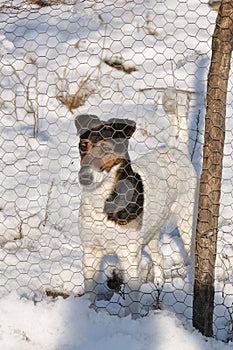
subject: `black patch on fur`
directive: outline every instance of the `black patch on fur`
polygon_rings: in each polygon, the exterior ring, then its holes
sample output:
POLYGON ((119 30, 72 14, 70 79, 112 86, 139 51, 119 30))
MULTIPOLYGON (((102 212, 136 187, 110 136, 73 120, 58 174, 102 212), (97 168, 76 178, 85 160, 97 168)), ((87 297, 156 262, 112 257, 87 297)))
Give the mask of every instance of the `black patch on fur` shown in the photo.
POLYGON ((107 215, 109 220, 113 221, 120 225, 125 225, 138 218, 143 211, 144 197, 142 180, 139 174, 138 174, 133 171, 129 160, 125 159, 122 163, 117 175, 118 180, 113 191, 109 197, 105 202, 104 211, 107 215))
POLYGON ((108 288, 113 290, 117 292, 119 292, 123 283, 123 278, 120 272, 115 270, 114 269, 111 277, 107 277, 107 284, 108 288))
POLYGON ((123 130, 114 130, 116 129, 112 126, 103 126, 90 130, 86 131, 82 134, 80 135, 80 139, 83 140, 83 139, 87 139, 91 140, 93 144, 96 144, 98 141, 105 140, 117 139, 122 140, 122 141, 127 139, 125 134, 123 130))

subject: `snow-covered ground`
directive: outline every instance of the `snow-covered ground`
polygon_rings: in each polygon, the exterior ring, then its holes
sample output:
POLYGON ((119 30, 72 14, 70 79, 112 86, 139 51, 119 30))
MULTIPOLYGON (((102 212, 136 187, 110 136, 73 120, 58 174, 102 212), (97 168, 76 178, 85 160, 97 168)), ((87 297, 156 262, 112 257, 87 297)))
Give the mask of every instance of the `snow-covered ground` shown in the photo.
POLYGON ((98 313, 88 308, 88 300, 84 297, 75 299, 71 297, 65 300, 61 299, 54 302, 50 301, 39 302, 35 304, 31 301, 24 298, 19 299, 18 295, 12 293, 0 300, 1 325, 0 328, 0 343, 1 349, 8 350, 99 350, 105 350, 109 349, 116 350, 172 350, 177 347, 181 350, 231 350, 232 344, 225 344, 219 341, 212 339, 207 339, 199 334, 198 332, 178 319, 172 314, 166 311, 155 311, 146 317, 135 321, 128 318, 120 318, 116 316, 109 316, 104 313, 98 313))
MULTIPOLYGON (((174 274, 167 276, 163 285, 154 290, 148 282, 143 286, 145 294, 143 301, 144 313, 148 312, 148 305, 158 302, 163 311, 152 312, 148 317, 138 321, 108 316, 105 312, 97 314, 89 310, 86 297, 54 301, 44 295, 51 293, 81 295, 83 291, 82 261, 82 250, 77 228, 78 213, 81 189, 77 181, 79 158, 77 149, 78 141, 73 122, 75 114, 86 112, 96 114, 103 119, 126 116, 137 121, 137 130, 130 144, 130 157, 135 158, 167 142, 168 134, 168 121, 161 106, 161 98, 168 85, 177 89, 179 107, 182 118, 181 129, 188 119, 190 141, 189 149, 195 169, 200 174, 206 80, 210 58, 211 37, 217 13, 208 6, 208 0, 180 0, 90 1, 66 0, 57 5, 41 7, 36 5, 30 8, 27 1, 14 0, 15 7, 10 7, 8 1, 0 2, 0 158, 0 273, 0 345, 5 349, 83 349, 115 347, 142 349, 168 349, 176 345, 203 349, 227 347, 211 340, 207 342, 169 313, 173 311, 190 322, 192 313, 192 286, 188 278, 176 271, 180 265, 177 238, 161 237, 161 248, 167 270, 174 268, 174 274), (116 61, 120 70, 113 67, 116 61), (74 104, 81 106, 72 110, 74 104)), ((233 120, 230 116, 227 121, 220 228, 216 277, 216 299, 214 331, 218 339, 228 340, 233 338, 233 269, 232 228, 233 222, 232 173, 232 126, 233 120)), ((111 314, 121 313, 116 302, 119 296, 113 295, 110 303, 100 299, 97 303, 111 314)), ((227 114, 232 116, 232 74, 230 74, 227 114)), ((145 257, 143 266, 147 270, 148 262, 145 257)))

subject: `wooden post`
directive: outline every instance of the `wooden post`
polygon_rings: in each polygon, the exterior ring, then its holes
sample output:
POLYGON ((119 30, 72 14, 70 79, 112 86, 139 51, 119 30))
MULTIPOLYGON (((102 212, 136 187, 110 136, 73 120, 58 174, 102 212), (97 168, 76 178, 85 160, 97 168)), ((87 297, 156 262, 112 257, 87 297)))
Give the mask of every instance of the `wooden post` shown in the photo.
POLYGON ((209 70, 207 86, 207 104, 205 122, 205 133, 203 153, 203 164, 200 185, 199 203, 196 236, 196 251, 193 308, 193 326, 200 330, 202 334, 208 337, 213 337, 214 286, 215 274, 215 265, 217 246, 218 223, 221 189, 223 152, 225 136, 225 124, 226 106, 227 88, 233 44, 233 0, 222 0, 218 14, 215 28, 212 40, 212 56, 209 70))

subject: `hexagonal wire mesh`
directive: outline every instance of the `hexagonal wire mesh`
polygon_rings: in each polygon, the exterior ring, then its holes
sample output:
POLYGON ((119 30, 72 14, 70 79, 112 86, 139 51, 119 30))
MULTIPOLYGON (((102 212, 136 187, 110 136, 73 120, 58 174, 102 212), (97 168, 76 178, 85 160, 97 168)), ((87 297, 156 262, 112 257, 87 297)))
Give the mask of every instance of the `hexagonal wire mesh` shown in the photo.
MULTIPOLYGON (((123 315, 127 310, 145 315, 152 308, 168 308, 190 320, 192 316, 192 262, 186 257, 191 243, 193 190, 196 185, 194 171, 200 175, 207 72, 210 60, 211 36, 215 22, 214 2, 173 0, 158 1, 146 0, 126 1, 24 0, 2 1, 0 8, 1 137, 0 242, 1 295, 13 290, 37 300, 46 297, 82 295, 84 290, 84 269, 86 278, 86 289, 92 291, 92 301, 97 309, 103 308, 112 314, 123 315), (84 133, 83 128, 88 116, 78 118, 75 129, 74 119, 79 114, 91 114, 99 117, 94 131, 84 133), (134 292, 138 287, 141 279, 141 294, 134 292), (158 239, 148 243, 152 236, 158 239), (95 273, 99 269, 98 279, 95 273)), ((214 330, 216 337, 225 340, 232 339, 233 310, 232 187, 231 117, 227 124, 216 274, 216 292, 214 330)), ((230 93, 226 115, 231 116, 232 106, 230 93)), ((233 83, 230 75, 229 86, 233 83)))

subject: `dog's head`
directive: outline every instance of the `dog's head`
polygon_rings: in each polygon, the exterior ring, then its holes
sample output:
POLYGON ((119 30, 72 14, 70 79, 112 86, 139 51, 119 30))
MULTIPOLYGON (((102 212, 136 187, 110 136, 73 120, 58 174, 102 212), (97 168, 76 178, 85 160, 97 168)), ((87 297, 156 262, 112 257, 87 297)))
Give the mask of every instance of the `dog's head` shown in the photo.
POLYGON ((124 159, 128 158, 128 141, 136 129, 136 125, 134 121, 123 119, 111 119, 106 122, 101 121, 97 116, 91 115, 78 115, 75 120, 75 125, 77 129, 77 133, 80 137, 79 149, 81 161, 81 168, 79 174, 79 180, 81 185, 86 186, 91 186, 102 182, 105 177, 111 170, 115 166, 119 165, 124 159))

